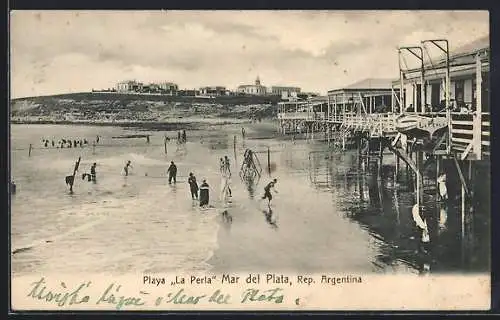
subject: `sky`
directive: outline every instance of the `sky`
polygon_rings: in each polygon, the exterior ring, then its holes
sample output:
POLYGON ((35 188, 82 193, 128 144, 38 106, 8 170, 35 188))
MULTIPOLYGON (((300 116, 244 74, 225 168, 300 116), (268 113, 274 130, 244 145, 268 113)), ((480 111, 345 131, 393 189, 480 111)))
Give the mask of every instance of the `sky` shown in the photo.
MULTIPOLYGON (((146 83, 164 81, 175 82, 182 88, 198 88, 202 86, 225 86, 231 90, 242 84, 252 84, 258 75, 263 85, 299 86, 304 91, 325 94, 329 90, 339 88, 366 78, 398 78, 398 47, 419 45, 421 40, 444 38, 450 40, 450 50, 489 34, 489 15, 487 11, 12 11, 10 17, 11 82, 10 86, 12 98, 87 91, 115 87, 118 81, 135 79, 146 83)), ((433 57, 438 54, 429 47, 429 56, 433 57)), ((412 56, 404 58, 412 66, 412 56)))

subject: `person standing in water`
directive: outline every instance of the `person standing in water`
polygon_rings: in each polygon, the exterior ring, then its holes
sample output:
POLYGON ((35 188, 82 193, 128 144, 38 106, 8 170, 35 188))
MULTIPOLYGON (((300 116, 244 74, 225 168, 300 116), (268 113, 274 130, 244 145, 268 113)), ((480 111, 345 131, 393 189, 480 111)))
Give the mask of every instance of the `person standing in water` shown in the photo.
POLYGON ((230 162, 228 157, 227 155, 224 157, 224 161, 225 169, 229 174, 231 173, 230 168, 230 162))
POLYGON ((242 127, 242 138, 245 139, 245 129, 246 128, 242 127))
POLYGON ((92 163, 94 164, 92 165, 90 170, 92 182, 93 181, 95 184, 96 180, 96 163, 92 163))
POLYGON ((199 189, 200 189, 200 207, 208 206, 209 202, 209 186, 205 179, 204 179, 199 189))
POLYGON ((268 183, 264 189, 264 197, 263 195, 262 199, 268 199, 268 205, 270 206, 271 201, 272 199, 272 195, 270 192, 271 189, 273 189, 276 194, 277 192, 274 188, 275 184, 277 183, 277 179, 275 178, 274 180, 269 183, 268 183))
POLYGON ((196 181, 196 178, 192 172, 189 174, 188 182, 190 186, 191 195, 193 200, 198 199, 198 190, 199 188, 196 181))
POLYGON ((183 143, 186 143, 187 141, 186 131, 184 129, 182 132, 182 139, 183 143))
POLYGON ((221 174, 224 174, 225 170, 225 162, 223 158, 220 158, 220 170, 221 174))
POLYGON ((132 161, 128 160, 124 168, 125 176, 128 176, 129 171, 129 167, 132 168, 131 163, 131 162, 132 161))
POLYGON ((223 175, 225 179, 225 182, 229 197, 232 197, 232 191, 230 187, 230 181, 231 175, 230 164, 228 156, 226 155, 224 158, 224 170, 223 175))
POLYGON ((171 164, 167 170, 168 176, 169 174, 169 180, 168 178, 169 184, 171 184, 172 178, 175 184, 176 182, 176 180, 177 168, 173 161, 171 161, 171 164))

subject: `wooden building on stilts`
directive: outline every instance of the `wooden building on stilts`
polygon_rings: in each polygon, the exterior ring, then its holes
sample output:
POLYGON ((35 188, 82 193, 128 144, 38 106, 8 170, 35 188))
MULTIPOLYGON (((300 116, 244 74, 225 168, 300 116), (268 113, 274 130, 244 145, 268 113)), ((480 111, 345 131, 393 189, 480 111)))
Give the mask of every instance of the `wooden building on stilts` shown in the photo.
POLYGON ((425 40, 414 46, 398 48, 399 70, 399 80, 367 79, 346 87, 328 91, 327 99, 281 102, 278 108, 278 118, 282 134, 304 133, 308 139, 323 137, 330 145, 344 150, 357 145, 361 159, 378 158, 381 163, 385 148, 394 153, 397 173, 401 160, 413 174, 414 179, 416 212, 420 214, 424 193, 423 172, 432 172, 436 186, 440 183, 446 185, 447 194, 444 202, 460 202, 462 240, 466 238, 472 215, 478 212, 485 212, 489 217, 490 149, 489 59, 490 54, 489 35, 459 48, 452 49, 447 39, 425 40), (408 66, 410 58, 417 66, 408 66))

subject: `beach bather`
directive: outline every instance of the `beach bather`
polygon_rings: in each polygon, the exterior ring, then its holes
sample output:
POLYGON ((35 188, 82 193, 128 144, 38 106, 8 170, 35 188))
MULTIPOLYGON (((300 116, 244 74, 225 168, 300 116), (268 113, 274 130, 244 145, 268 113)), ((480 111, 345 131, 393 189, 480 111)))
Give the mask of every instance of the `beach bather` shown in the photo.
POLYGON ((200 191, 200 207, 208 206, 209 202, 209 186, 205 179, 204 179, 199 189, 200 191))
POLYGON ((174 162, 172 161, 171 160, 171 164, 167 170, 167 172, 169 176, 168 180, 169 182, 170 185, 171 183, 173 178, 174 183, 176 183, 177 168, 174 162))
POLYGON ((190 186, 191 195, 193 200, 198 199, 198 192, 199 188, 197 182, 196 183, 196 178, 192 172, 189 174, 188 182, 190 186))
POLYGON ((92 165, 90 170, 91 174, 91 178, 93 182, 96 182, 96 163, 92 163, 94 164, 92 165))
POLYGON ((124 168, 125 176, 128 176, 129 170, 129 168, 132 168, 131 163, 131 162, 132 161, 128 160, 124 168))
POLYGON ((277 183, 277 179, 275 178, 274 180, 269 183, 268 183, 264 189, 264 194, 262 198, 263 199, 268 199, 268 202, 269 206, 270 206, 272 198, 272 195, 270 191, 272 188, 276 194, 277 192, 274 188, 275 184, 277 183))

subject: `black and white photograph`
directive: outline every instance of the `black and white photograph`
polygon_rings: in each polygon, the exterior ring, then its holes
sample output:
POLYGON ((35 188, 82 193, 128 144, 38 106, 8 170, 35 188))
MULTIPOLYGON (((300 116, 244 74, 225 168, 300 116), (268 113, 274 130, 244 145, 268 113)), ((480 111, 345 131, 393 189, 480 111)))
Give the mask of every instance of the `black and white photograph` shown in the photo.
POLYGON ((376 302, 385 308, 489 308, 491 260, 490 207, 490 19, 488 11, 225 10, 221 11, 18 10, 10 12, 10 271, 13 308, 44 310, 155 310, 220 308, 304 310, 371 309, 376 302), (425 284, 433 277, 446 279, 458 287, 425 284), (341 296, 343 300, 320 299, 326 295, 341 296))

